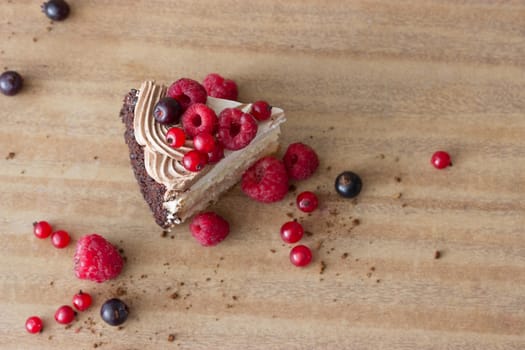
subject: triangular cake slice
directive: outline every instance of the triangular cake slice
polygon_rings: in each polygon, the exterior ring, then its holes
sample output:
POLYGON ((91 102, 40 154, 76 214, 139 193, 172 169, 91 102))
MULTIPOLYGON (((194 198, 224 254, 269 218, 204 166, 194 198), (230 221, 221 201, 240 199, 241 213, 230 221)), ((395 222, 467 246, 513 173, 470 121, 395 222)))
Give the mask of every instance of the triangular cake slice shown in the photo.
MULTIPOLYGON (((131 165, 143 196, 151 209, 157 223, 165 229, 181 223, 218 200, 219 196, 237 183, 246 169, 263 156, 276 152, 279 146, 280 124, 285 121, 284 111, 280 108, 272 107, 271 116, 267 121, 259 121, 257 134, 247 147, 234 151, 225 150, 223 159, 217 163, 208 165, 200 172, 189 172, 182 166, 181 161, 185 153, 193 149, 192 141, 187 141, 183 148, 173 149, 167 143, 165 137, 167 127, 156 122, 153 116, 153 110, 156 103, 166 95, 166 86, 157 84, 153 81, 145 81, 138 90, 133 89, 126 95, 120 116, 125 126, 125 140, 129 148, 131 165)), ((215 98, 208 96, 206 103, 218 115, 224 108, 238 108, 245 112, 250 112, 251 105, 229 100, 215 98)))

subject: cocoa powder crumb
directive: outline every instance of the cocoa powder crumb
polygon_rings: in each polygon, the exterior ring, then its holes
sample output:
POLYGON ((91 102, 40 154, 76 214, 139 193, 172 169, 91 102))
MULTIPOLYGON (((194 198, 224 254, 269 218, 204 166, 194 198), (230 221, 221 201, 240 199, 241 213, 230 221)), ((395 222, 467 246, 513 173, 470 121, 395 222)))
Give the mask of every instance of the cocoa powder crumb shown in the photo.
POLYGON ((354 226, 358 226, 360 224, 360 220, 356 218, 352 220, 353 227, 354 226))
POLYGON ((9 152, 5 159, 8 160, 15 158, 16 154, 15 152, 9 152))
POLYGON ((380 281, 382 280, 378 279, 377 278, 376 283, 380 283, 380 281))
POLYGON ((289 192, 295 192, 297 189, 296 185, 292 184, 291 184, 288 189, 289 192))
POLYGON ((92 158, 95 160, 98 160, 99 157, 96 155, 92 158))
POLYGON ((271 254, 272 253, 276 253, 276 250, 274 249, 270 249, 271 254))
POLYGON ((320 264, 320 269, 319 274, 323 274, 326 268, 326 263, 323 261, 321 261, 320 264))
POLYGON ((347 258, 349 254, 346 252, 342 254, 341 259, 346 259, 347 258))
POLYGON ((395 176, 394 178, 397 183, 398 181, 398 183, 402 181, 401 177, 399 176, 395 176))
POLYGON ((238 299, 238 297, 234 295, 233 294, 232 299, 235 301, 239 300, 238 299))
POLYGON ((286 216, 290 218, 293 218, 293 216, 294 218, 293 213, 289 212, 285 214, 287 215, 286 216))
POLYGON ((373 265, 370 269, 371 271, 375 271, 375 267, 373 265))
POLYGON ((164 230, 163 232, 162 230, 161 237, 163 238, 167 237, 168 233, 168 231, 164 230))
POLYGON ((434 254, 434 259, 440 259, 441 255, 441 252, 438 250, 436 250, 434 254))
POLYGON ((310 231, 304 231, 304 234, 308 237, 310 237, 314 234, 310 231))
POLYGON ((175 292, 171 294, 170 297, 170 298, 174 300, 179 298, 179 294, 176 292, 175 292))
POLYGON ((175 334, 169 334, 168 337, 168 342, 171 342, 175 341, 176 337, 175 334))

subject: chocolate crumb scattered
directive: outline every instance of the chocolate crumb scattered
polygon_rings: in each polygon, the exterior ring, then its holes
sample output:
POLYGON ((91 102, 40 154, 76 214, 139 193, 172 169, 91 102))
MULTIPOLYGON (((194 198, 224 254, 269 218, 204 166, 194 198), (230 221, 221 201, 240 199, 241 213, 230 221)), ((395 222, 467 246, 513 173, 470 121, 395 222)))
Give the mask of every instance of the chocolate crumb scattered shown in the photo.
POLYGON ((347 258, 349 254, 346 252, 342 254, 341 259, 346 259, 347 258))
POLYGON ((331 171, 332 167, 331 166, 327 166, 326 169, 326 171, 331 171))
POLYGON ((286 216, 290 218, 293 218, 294 217, 293 213, 289 212, 285 214, 287 215, 286 216))
POLYGON ((380 281, 382 280, 378 279, 377 278, 376 283, 380 283, 380 281))
POLYGON ((407 205, 408 204, 404 203, 401 205, 403 208, 407 206, 407 205))
POLYGON ((276 253, 276 250, 274 249, 270 249, 271 254, 272 253, 276 253))
POLYGON ((92 158, 95 160, 98 160, 99 157, 96 155, 92 158))
POLYGON ((126 295, 127 293, 127 292, 126 288, 125 288, 121 286, 120 286, 116 289, 115 294, 120 297, 126 295))
POLYGON ((171 342, 175 341, 176 337, 175 334, 169 334, 168 337, 168 342, 171 342))
POLYGON ((179 284, 180 286, 184 286, 186 284, 184 282, 180 282, 179 284))
POLYGON ((140 279, 144 279, 148 277, 148 275, 146 274, 142 274, 140 277, 140 279))
POLYGON ((375 271, 375 267, 373 265, 370 269, 371 271, 375 271))
POLYGON ((171 235, 170 238, 173 239, 176 237, 173 235, 171 235))
POLYGON ((51 28, 53 27, 49 26, 45 28, 47 29, 46 30, 49 32, 53 29, 51 28))
POLYGON ((233 308, 233 304, 226 304, 226 306, 229 310, 229 308, 233 308))
POLYGON ((320 264, 320 269, 319 274, 323 274, 326 268, 326 263, 323 261, 321 261, 320 264))
POLYGON ((5 159, 8 160, 15 158, 16 154, 15 152, 9 152, 5 159))
POLYGON ((234 295, 233 294, 232 299, 235 301, 239 300, 238 299, 238 297, 234 295))
POLYGON ((33 37, 32 40, 33 42, 37 42, 39 40, 35 37, 33 37))
POLYGON ((72 323, 69 324, 64 327, 65 329, 69 329, 74 325, 72 323))
POLYGON ((394 161, 395 159, 395 162, 399 162, 399 157, 395 157, 394 161))
POLYGON ((207 282, 211 281, 211 279, 212 278, 208 277, 206 279, 207 282))
POLYGON ((291 192, 295 192, 297 189, 296 185, 292 184, 290 185, 289 186, 288 191, 291 192))
POLYGON ((352 220, 352 224, 355 226, 358 226, 360 224, 360 220, 357 218, 356 218, 352 220))
POLYGON ((394 178, 396 182, 401 182, 402 180, 400 176, 395 176, 394 178))
POLYGON ((381 153, 382 154, 380 154, 377 156, 381 159, 384 159, 385 157, 385 155, 381 153))
POLYGON ((118 328, 117 328, 119 331, 125 328, 123 327, 125 326, 118 326, 118 328))
POLYGON ((52 281, 49 283, 51 287, 52 286, 54 285, 54 281, 52 281))
POLYGON ((310 231, 304 231, 304 234, 308 237, 310 237, 314 234, 310 231))
POLYGON ((163 238, 167 237, 168 233, 168 231, 164 230, 163 232, 162 230, 161 237, 163 238))
POLYGON ((330 210, 329 209, 329 214, 333 216, 337 216, 339 213, 337 209, 335 208, 330 210))
POLYGON ((436 250, 434 254, 434 259, 440 259, 441 255, 441 252, 438 250, 436 250))

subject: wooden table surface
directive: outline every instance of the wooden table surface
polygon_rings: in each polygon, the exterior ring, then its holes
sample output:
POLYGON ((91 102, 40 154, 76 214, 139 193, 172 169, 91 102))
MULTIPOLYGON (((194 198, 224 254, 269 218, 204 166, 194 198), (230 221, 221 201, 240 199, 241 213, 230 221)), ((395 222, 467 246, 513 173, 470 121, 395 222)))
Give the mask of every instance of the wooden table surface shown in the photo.
POLYGON ((525 349, 525 5, 524 1, 450 0, 360 1, 266 1, 70 0, 73 15, 64 22, 51 23, 40 11, 38 0, 3 0, 0 6, 0 66, 19 71, 27 82, 21 95, 0 98, 0 316, 0 348, 5 349, 453 349, 525 349), (322 162, 313 178, 296 184, 297 192, 314 189, 320 197, 321 209, 307 216, 293 206, 294 192, 277 204, 265 205, 253 202, 235 186, 213 209, 231 221, 230 237, 214 249, 199 247, 184 224, 163 238, 135 184, 118 114, 124 94, 146 78, 168 83, 183 76, 201 80, 208 72, 218 72, 239 82, 241 101, 264 99, 286 110, 288 121, 283 128, 281 155, 290 142, 303 141, 316 149, 322 162), (73 240, 95 231, 123 249, 128 261, 120 278, 103 284, 77 280, 72 272, 74 244, 61 251, 32 235, 32 221, 45 220, 71 233, 73 240), (312 247, 315 260, 302 270, 288 263, 289 246, 282 243, 278 234, 280 225, 292 217, 298 219, 309 233, 302 242, 312 247), (67 304, 80 288, 93 294, 96 302, 69 328, 56 324, 52 317, 58 305, 67 304), (102 301, 118 295, 132 308, 130 318, 121 329, 105 325, 97 314, 102 301), (361 174, 365 186, 357 201, 339 199, 333 189, 334 177, 345 169, 361 174), (440 148, 450 151, 454 166, 439 172, 428 163, 432 153, 440 148), (42 316, 46 328, 41 335, 29 335, 24 329, 25 318, 34 314, 42 316))

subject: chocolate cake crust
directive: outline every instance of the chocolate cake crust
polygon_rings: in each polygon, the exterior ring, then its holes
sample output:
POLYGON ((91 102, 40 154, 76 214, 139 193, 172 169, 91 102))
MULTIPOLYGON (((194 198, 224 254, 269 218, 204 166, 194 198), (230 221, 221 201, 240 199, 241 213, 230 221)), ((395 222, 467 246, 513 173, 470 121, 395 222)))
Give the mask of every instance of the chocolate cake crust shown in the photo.
POLYGON ((168 228, 170 226, 167 221, 167 211, 163 206, 166 189, 164 185, 158 183, 147 174, 144 162, 144 152, 143 147, 136 142, 133 125, 135 104, 136 104, 138 92, 136 89, 133 89, 125 96, 122 108, 120 112, 120 117, 125 126, 124 139, 129 148, 130 162, 136 179, 139 185, 142 194, 145 200, 148 204, 158 225, 164 228, 168 228))

